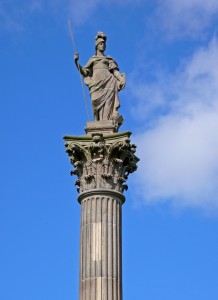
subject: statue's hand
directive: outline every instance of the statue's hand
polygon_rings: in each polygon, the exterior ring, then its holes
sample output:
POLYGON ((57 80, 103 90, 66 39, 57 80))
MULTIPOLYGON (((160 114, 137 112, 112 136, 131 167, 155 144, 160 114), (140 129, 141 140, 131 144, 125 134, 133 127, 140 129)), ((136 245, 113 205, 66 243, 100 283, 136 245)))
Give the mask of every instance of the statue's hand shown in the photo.
POLYGON ((75 53, 74 56, 74 63, 75 61, 76 65, 79 59, 79 53, 75 53))
POLYGON ((120 74, 119 82, 120 80, 118 87, 119 90, 124 89, 126 84, 126 78, 125 73, 124 73, 120 74))

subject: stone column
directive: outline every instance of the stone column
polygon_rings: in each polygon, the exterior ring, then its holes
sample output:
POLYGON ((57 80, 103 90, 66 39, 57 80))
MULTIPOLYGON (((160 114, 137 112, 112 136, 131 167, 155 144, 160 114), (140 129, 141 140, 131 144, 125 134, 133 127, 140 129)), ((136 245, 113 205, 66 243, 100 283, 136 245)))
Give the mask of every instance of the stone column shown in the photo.
POLYGON ((99 190, 94 193, 89 191, 79 198, 82 206, 81 227, 81 251, 80 255, 81 259, 80 264, 80 299, 88 299, 105 300, 107 299, 122 300, 122 279, 121 274, 122 264, 121 253, 122 255, 121 242, 121 206, 124 200, 122 196, 117 193, 112 193, 111 191, 99 190))
POLYGON ((70 173, 79 177, 74 184, 78 186, 79 195, 78 200, 81 205, 80 272, 80 300, 122 300, 122 205, 125 200, 123 192, 127 187, 125 183, 129 174, 136 170, 136 164, 139 159, 134 155, 137 146, 130 144, 130 132, 118 133, 113 133, 109 127, 104 125, 100 132, 97 127, 87 128, 87 136, 64 136, 66 149, 71 161, 75 168, 70 173))

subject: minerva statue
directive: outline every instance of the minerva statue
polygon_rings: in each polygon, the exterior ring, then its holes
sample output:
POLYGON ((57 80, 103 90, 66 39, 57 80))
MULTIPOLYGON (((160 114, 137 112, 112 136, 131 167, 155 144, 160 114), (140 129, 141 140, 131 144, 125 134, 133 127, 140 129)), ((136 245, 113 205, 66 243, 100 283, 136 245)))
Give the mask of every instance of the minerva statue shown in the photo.
POLYGON ((126 83, 126 77, 124 73, 120 74, 118 66, 115 60, 111 57, 104 54, 106 47, 106 42, 107 36, 102 32, 98 32, 98 33, 95 39, 95 47, 96 53, 92 56, 83 68, 78 62, 79 58, 79 54, 77 52, 74 56, 74 60, 77 67, 79 71, 84 78, 84 83, 88 86, 92 102, 92 107, 95 121, 108 120, 112 120, 120 126, 122 124, 123 120, 122 116, 117 111, 120 106, 120 104, 118 96, 118 92, 124 88, 126 83))

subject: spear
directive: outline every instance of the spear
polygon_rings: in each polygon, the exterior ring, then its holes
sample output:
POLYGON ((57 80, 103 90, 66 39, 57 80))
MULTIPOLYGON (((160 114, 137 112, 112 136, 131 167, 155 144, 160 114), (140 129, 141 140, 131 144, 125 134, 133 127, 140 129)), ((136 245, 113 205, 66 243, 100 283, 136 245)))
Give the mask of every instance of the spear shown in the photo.
MULTIPOLYGON (((85 92, 84 87, 83 79, 81 74, 79 71, 80 77, 80 78, 82 89, 83 94, 85 103, 86 110, 88 119, 89 121, 90 119, 88 107, 86 96, 85 92)), ((77 54, 75 43, 73 34, 71 24, 69 19, 68 18, 68 23, 70 31, 71 38, 73 46, 74 52, 74 54, 77 54)))

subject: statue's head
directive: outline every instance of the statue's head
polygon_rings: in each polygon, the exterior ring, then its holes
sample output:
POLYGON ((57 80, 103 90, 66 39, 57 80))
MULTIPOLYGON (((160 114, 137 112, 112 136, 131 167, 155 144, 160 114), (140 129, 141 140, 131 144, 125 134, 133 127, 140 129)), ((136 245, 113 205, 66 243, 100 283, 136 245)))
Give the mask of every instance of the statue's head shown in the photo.
POLYGON ((96 37, 95 38, 95 49, 97 50, 99 48, 104 51, 106 47, 106 43, 107 37, 103 32, 98 32, 96 37))

